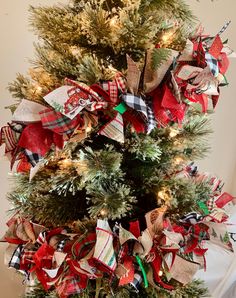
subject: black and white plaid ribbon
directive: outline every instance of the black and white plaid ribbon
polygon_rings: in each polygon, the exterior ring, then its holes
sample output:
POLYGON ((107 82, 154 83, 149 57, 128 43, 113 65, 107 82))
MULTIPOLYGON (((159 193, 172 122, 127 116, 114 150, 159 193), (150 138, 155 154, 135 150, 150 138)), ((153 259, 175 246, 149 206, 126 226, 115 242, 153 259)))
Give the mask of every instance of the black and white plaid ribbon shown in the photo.
POLYGON ((14 268, 18 270, 20 269, 21 256, 23 248, 23 245, 19 245, 14 252, 8 265, 10 265, 8 266, 14 268))
POLYGON ((218 63, 217 59, 213 57, 210 53, 206 52, 205 54, 205 58, 208 65, 214 77, 217 77, 219 74, 219 70, 218 63))
POLYGON ((128 93, 123 95, 122 96, 123 101, 130 107, 135 110, 144 114, 146 118, 148 118, 147 113, 147 106, 143 99, 140 97, 128 93))
POLYGON ((36 153, 34 153, 27 149, 25 149, 24 152, 25 156, 26 154, 27 159, 29 162, 33 167, 37 165, 36 164, 42 159, 42 156, 36 153))
POLYGON ((148 128, 147 132, 148 134, 155 128, 157 123, 156 122, 154 114, 152 108, 149 106, 147 106, 148 123, 148 128))
POLYGON ((196 224, 203 219, 203 216, 195 212, 190 212, 192 213, 189 213, 185 215, 182 217, 181 218, 179 221, 183 223, 189 223, 194 225, 195 224, 196 224))
POLYGON ((136 96, 132 94, 126 94, 122 96, 122 98, 127 105, 133 109, 138 112, 140 112, 144 115, 146 119, 148 124, 147 131, 148 135, 156 126, 156 122, 154 114, 151 105, 151 101, 150 103, 146 103, 141 97, 136 96))

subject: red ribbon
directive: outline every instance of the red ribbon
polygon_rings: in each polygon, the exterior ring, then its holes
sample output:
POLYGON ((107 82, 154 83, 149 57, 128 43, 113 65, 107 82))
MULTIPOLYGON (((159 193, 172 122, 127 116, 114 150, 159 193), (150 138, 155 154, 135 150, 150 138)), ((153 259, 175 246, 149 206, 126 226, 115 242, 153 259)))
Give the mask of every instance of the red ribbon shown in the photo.
POLYGON ((135 221, 133 221, 129 222, 129 230, 138 240, 138 238, 140 235, 140 228, 139 221, 137 220, 135 221))
POLYGON ((200 103, 202 107, 202 112, 205 113, 207 112, 208 106, 208 95, 204 94, 205 93, 200 94, 196 94, 195 92, 188 93, 190 92, 186 91, 184 92, 184 96, 188 99, 193 102, 200 103))
POLYGON ((25 173, 29 172, 30 168, 31 168, 31 164, 28 161, 26 156, 22 154, 23 155, 18 164, 17 163, 17 167, 16 169, 17 173, 25 173))
POLYGON ((220 73, 224 75, 226 72, 229 66, 229 60, 226 53, 221 53, 218 59, 218 64, 220 73))
POLYGON ((215 202, 216 206, 219 208, 223 208, 223 207, 234 199, 234 197, 232 197, 229 193, 225 192, 224 193, 220 195, 220 196, 215 202))
POLYGON ((49 130, 47 130, 43 128, 41 123, 35 123, 33 124, 29 124, 23 131, 21 135, 20 139, 18 143, 18 146, 29 150, 34 153, 36 153, 42 156, 44 156, 50 149, 53 143, 57 147, 61 149, 63 148, 63 136, 57 134, 49 130))
POLYGON ((152 254, 156 257, 154 259, 151 263, 152 269, 153 267, 153 272, 154 280, 160 285, 164 288, 171 291, 172 290, 174 290, 174 287, 172 285, 166 284, 166 283, 162 281, 161 277, 159 275, 160 269, 161 271, 162 265, 163 257, 158 253, 156 249, 152 248, 152 251, 151 249, 150 254, 152 254))
POLYGON ((156 89, 151 93, 150 94, 153 98, 153 109, 156 120, 158 121, 160 125, 165 126, 171 121, 179 122, 180 124, 183 120, 185 114, 186 106, 187 105, 178 103, 178 102, 169 88, 165 83, 163 86, 156 89))

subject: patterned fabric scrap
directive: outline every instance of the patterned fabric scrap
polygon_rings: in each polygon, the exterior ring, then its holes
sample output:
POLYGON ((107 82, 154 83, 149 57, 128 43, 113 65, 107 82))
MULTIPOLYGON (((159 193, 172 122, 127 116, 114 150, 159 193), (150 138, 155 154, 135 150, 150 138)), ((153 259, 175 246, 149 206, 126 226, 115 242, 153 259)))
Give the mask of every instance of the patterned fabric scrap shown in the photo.
POLYGON ((103 220, 99 219, 97 223, 96 231, 97 237, 94 254, 94 259, 104 266, 109 271, 114 272, 114 269, 115 271, 117 265, 116 258, 113 246, 113 234, 110 228, 107 220, 103 220))

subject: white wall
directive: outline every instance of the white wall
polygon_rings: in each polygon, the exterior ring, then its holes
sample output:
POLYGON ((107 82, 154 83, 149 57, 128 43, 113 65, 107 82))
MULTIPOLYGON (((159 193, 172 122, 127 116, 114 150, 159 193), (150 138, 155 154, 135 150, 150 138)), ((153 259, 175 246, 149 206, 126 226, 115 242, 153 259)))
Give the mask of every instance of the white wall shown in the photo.
MULTIPOLYGON (((212 124, 214 131, 210 141, 212 149, 211 153, 205 161, 198 162, 202 170, 216 174, 225 181, 225 190, 232 191, 236 196, 236 185, 234 182, 236 178, 236 124, 235 120, 236 106, 236 59, 231 59, 231 63, 229 71, 226 73, 230 85, 221 89, 221 96, 214 115, 213 114, 212 124)), ((217 33, 220 29, 229 19, 233 22, 223 36, 225 39, 229 38, 229 43, 236 51, 236 19, 235 15, 236 5, 236 0, 215 0, 212 2, 209 0, 201 0, 198 2, 194 0, 186 2, 190 3, 192 8, 204 26, 207 32, 212 33, 217 33)))
MULTIPOLYGON (((28 5, 50 5, 57 1, 47 0, 20 0, 22 1, 11 0, 5 1, 1 0, 0 5, 0 39, 1 43, 0 54, 0 126, 4 125, 10 118, 10 112, 4 109, 3 107, 13 102, 11 96, 5 88, 9 82, 13 81, 17 72, 25 73, 29 65, 27 59, 33 57, 33 42, 35 38, 29 30, 27 19, 28 15, 28 5)), ((215 131, 211 139, 212 152, 208 158, 200 163, 202 170, 211 172, 219 175, 226 182, 225 189, 232 192, 236 195, 236 184, 234 187, 234 181, 236 177, 236 160, 235 156, 236 152, 235 114, 236 110, 236 60, 231 62, 231 67, 227 75, 230 86, 223 89, 216 113, 213 118, 213 127, 215 131)), ((235 16, 236 6, 236 0, 215 0, 213 3, 209 0, 202 0, 198 2, 195 0, 189 0, 188 2, 205 27, 207 32, 216 33, 227 20, 231 19, 232 23, 224 37, 229 37, 231 46, 236 50, 236 20, 235 16)), ((3 246, 1 243, 0 256, 0 297, 5 298, 15 298, 20 296, 23 289, 18 277, 12 270, 8 270, 3 264, 3 246)), ((6 193, 9 189, 9 183, 7 179, 7 174, 9 170, 9 163, 1 158, 0 161, 0 200, 1 204, 0 215, 0 234, 3 235, 5 228, 5 223, 7 219, 6 211, 10 208, 5 198, 6 193)), ((0 150, 0 156, 2 156, 2 148, 0 150)))

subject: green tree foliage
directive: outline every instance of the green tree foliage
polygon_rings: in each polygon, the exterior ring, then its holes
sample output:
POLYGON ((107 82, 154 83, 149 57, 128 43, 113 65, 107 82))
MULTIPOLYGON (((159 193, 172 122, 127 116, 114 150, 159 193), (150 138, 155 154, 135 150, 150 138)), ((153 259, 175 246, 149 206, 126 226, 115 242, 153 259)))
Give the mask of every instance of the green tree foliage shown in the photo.
MULTIPOLYGON (((193 177, 183 177, 180 173, 184 166, 195 159, 202 158, 208 151, 206 139, 210 132, 208 117, 195 111, 190 107, 182 126, 171 123, 169 127, 160 127, 152 131, 150 135, 136 133, 127 126, 125 131, 126 141, 124 145, 97 134, 101 126, 100 122, 87 138, 80 142, 68 142, 63 150, 57 154, 50 152, 45 158, 43 166, 29 183, 28 174, 14 175, 15 188, 8 196, 14 210, 33 221, 49 227, 71 226, 73 222, 80 222, 86 227, 91 226, 95 229, 95 220, 99 217, 107 217, 113 225, 117 220, 126 226, 130 220, 140 218, 142 223, 145 214, 153 209, 164 205, 168 206, 167 215, 174 224, 181 216, 192 211, 202 212, 198 203, 207 201, 211 193, 209 181, 198 181, 193 177)), ((43 98, 47 93, 62 84, 65 77, 90 85, 111 78, 118 71, 127 72, 126 57, 127 53, 143 69, 147 49, 152 49, 153 68, 157 69, 169 58, 171 48, 178 51, 185 47, 186 39, 192 29, 191 25, 195 19, 188 7, 182 0, 93 0, 89 1, 73 0, 67 5, 47 7, 30 7, 30 21, 34 31, 39 37, 39 42, 36 46, 36 58, 32 62, 34 67, 29 71, 29 77, 19 74, 14 82, 9 85, 9 89, 17 99, 25 98, 47 105, 43 98), (164 43, 162 49, 154 48, 166 32, 172 32, 173 38, 166 49, 164 43), (174 23, 178 23, 178 28, 173 30, 174 23)), ((170 293, 161 288, 141 288, 139 295, 127 287, 119 287, 112 297, 187 297, 191 298, 204 296, 206 291, 199 281, 194 282, 182 288, 178 285, 175 291, 170 293)), ((96 298, 111 297, 106 278, 101 283, 99 293, 97 288, 92 281, 84 293, 72 297, 96 298)), ((46 293, 39 286, 24 296, 28 298, 52 298, 57 297, 54 292, 46 293)))

